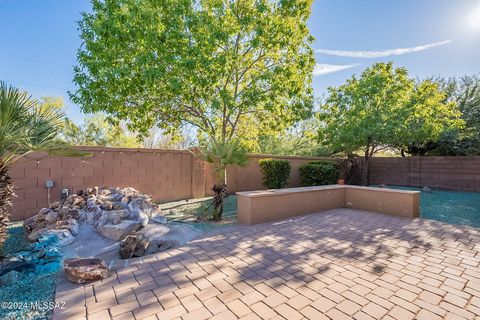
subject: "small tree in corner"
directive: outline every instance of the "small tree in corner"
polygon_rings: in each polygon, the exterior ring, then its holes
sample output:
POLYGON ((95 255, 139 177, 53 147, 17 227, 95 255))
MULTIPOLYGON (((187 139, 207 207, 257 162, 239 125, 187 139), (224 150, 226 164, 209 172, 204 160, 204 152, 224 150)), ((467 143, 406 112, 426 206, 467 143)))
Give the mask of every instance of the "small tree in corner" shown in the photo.
POLYGON ((197 154, 195 154, 198 158, 211 164, 214 177, 215 183, 212 189, 214 193, 213 202, 214 209, 213 216, 213 220, 218 221, 222 219, 224 199, 227 194, 227 177, 226 172, 227 166, 234 165, 244 166, 248 161, 246 151, 238 140, 233 140, 221 141, 214 138, 211 138, 199 148, 197 154))
POLYGON ((290 162, 287 160, 269 158, 259 160, 259 165, 261 170, 263 174, 263 185, 270 189, 276 189, 283 188, 287 184, 290 173, 290 162))

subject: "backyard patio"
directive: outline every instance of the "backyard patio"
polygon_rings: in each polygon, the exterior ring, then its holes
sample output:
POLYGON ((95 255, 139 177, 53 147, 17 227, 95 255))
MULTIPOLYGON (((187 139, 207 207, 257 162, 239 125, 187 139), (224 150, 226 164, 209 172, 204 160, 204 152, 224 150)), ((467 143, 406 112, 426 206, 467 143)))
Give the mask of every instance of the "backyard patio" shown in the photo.
POLYGON ((55 309, 54 319, 196 319, 305 319, 474 319, 480 312, 479 229, 422 219, 410 219, 350 209, 336 209, 292 219, 250 226, 235 225, 210 232, 179 248, 117 264, 111 276, 105 280, 84 285, 75 285, 61 278, 57 288, 56 302, 65 302, 64 309, 55 309))
POLYGON ((171 1, 143 0, 15 1, 0 1, 0 12, 7 12, 0 63, 0 320, 202 320, 206 319, 419 320, 480 320, 480 33, 480 0, 434 1, 370 1, 296 0, 193 0, 171 1))

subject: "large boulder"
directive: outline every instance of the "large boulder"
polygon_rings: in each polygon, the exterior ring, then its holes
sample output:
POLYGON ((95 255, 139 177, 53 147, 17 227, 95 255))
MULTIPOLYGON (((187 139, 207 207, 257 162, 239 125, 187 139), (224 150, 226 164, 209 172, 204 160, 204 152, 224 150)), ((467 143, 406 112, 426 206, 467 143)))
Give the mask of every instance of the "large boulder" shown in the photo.
POLYGON ((43 234, 44 233, 49 229, 45 228, 39 228, 34 230, 29 233, 28 234, 27 239, 32 242, 34 242, 38 240, 43 234))
POLYGON ((153 209, 152 210, 152 206, 149 205, 142 200, 144 199, 139 198, 132 201, 128 204, 128 209, 130 214, 129 217, 131 220, 135 220, 137 221, 144 227, 148 224, 149 218, 153 209))
POLYGON ((109 275, 109 270, 103 259, 93 258, 80 259, 76 258, 74 259, 68 259, 64 261, 64 268, 65 274, 68 280, 75 283, 79 283, 79 284, 88 282, 101 280, 107 278, 109 275))
POLYGON ((103 225, 97 227, 97 232, 98 232, 105 237, 114 240, 120 240, 133 233, 138 230, 142 226, 139 222, 131 220, 123 220, 118 224, 114 224, 110 223, 103 225))
POLYGON ((51 224, 55 222, 57 219, 59 214, 57 212, 53 211, 49 211, 45 218, 46 221, 51 224))
MULTIPOLYGON (((120 209, 122 210, 103 211, 101 216, 100 217, 97 221, 97 226, 101 226, 110 223, 115 224, 119 224, 122 220, 126 220, 129 216, 129 211, 125 209, 120 209)), ((129 219, 132 220, 136 220, 134 219, 129 219)))
POLYGON ((69 230, 72 235, 76 236, 79 232, 79 226, 77 220, 70 218, 72 219, 57 221, 55 224, 55 228, 58 229, 65 229, 69 230))
POLYGON ((33 230, 37 229, 37 216, 33 216, 27 219, 23 222, 23 226, 24 228, 27 233, 31 233, 33 230))
POLYGON ((129 235, 120 243, 119 252, 121 259, 128 259, 134 257, 140 257, 144 255, 146 251, 149 246, 149 241, 145 236, 141 235, 129 235))

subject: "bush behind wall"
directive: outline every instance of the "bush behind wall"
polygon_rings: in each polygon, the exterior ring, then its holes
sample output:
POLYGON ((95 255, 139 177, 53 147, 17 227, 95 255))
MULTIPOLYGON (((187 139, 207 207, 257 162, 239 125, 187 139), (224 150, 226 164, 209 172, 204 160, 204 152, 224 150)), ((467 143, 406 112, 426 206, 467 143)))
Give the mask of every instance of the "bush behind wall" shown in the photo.
POLYGON ((265 159, 260 159, 259 164, 261 171, 263 174, 263 179, 262 181, 263 185, 270 189, 278 189, 283 187, 287 185, 288 179, 290 175, 290 161, 286 160, 269 158, 265 159))
POLYGON ((302 186, 318 186, 323 185, 336 184, 340 174, 340 166, 335 163, 324 161, 313 161, 302 165, 299 167, 300 181, 302 186))

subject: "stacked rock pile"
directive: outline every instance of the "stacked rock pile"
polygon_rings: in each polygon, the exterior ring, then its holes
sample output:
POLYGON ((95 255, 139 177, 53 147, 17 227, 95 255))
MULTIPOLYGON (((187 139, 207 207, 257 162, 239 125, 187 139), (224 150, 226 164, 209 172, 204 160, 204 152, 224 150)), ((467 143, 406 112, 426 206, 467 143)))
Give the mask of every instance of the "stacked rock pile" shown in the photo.
POLYGON ((86 223, 94 225, 98 233, 107 238, 115 240, 119 240, 147 225, 150 220, 160 223, 165 223, 166 219, 162 215, 158 205, 154 203, 150 197, 133 188, 89 188, 85 191, 81 190, 69 196, 65 200, 56 202, 49 207, 41 209, 38 214, 26 220, 24 225, 30 241, 47 242, 56 242, 59 247, 72 243, 79 231, 79 224, 86 223))

